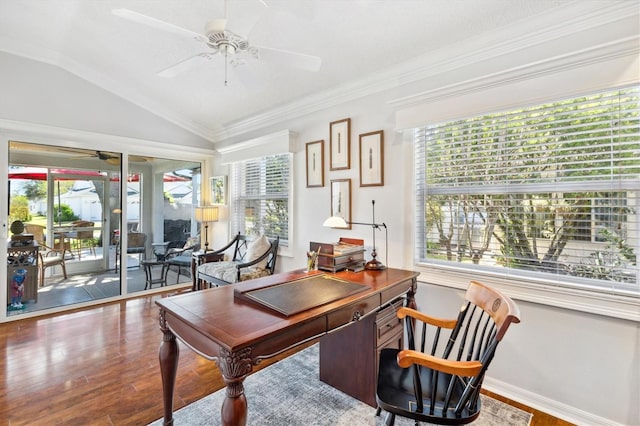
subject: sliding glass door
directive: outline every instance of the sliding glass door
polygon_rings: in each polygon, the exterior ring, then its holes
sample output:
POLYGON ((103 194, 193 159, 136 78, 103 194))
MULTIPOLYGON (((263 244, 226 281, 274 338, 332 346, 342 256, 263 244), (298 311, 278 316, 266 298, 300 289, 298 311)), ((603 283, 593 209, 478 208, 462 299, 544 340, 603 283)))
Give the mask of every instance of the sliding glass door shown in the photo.
POLYGON ((128 155, 127 174, 123 174, 122 153, 10 141, 8 158, 9 196, 8 222, 11 226, 7 248, 7 316, 78 304, 135 292, 154 290, 165 285, 173 285, 186 279, 177 280, 177 271, 171 271, 160 285, 148 285, 145 272, 158 274, 164 265, 160 263, 145 271, 145 262, 158 260, 157 253, 169 245, 180 246, 192 235, 197 235, 197 227, 192 219, 194 205, 199 201, 200 163, 152 157, 128 155), (135 237, 140 237, 142 243, 135 243, 135 237))

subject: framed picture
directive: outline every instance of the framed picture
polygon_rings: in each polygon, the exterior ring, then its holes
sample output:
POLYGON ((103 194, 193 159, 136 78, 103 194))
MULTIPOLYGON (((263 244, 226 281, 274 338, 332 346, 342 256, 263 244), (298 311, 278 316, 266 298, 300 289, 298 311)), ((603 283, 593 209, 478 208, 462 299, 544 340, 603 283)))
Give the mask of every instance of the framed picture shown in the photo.
POLYGON ((383 145, 384 147, 383 131, 381 130, 359 135, 360 167, 360 187, 373 186, 384 186, 384 154, 383 145))
POLYGON ((210 179, 211 187, 211 198, 213 204, 226 204, 227 198, 227 176, 215 176, 210 179))
POLYGON ((320 140, 318 141, 310 142, 306 143, 306 185, 308 188, 313 187, 324 187, 324 140, 320 140))
POLYGON ((341 120, 330 123, 330 170, 341 170, 350 168, 350 118, 341 120))
POLYGON ((343 218, 347 223, 347 227, 343 229, 351 229, 351 179, 339 179, 335 180, 331 180, 331 216, 338 216, 343 218))

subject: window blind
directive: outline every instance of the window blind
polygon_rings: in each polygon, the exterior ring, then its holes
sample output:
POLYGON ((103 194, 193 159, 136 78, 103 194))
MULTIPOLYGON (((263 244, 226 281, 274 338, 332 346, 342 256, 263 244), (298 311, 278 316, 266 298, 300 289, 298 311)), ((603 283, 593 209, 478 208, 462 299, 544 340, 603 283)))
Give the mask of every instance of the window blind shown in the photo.
POLYGON ((288 221, 289 213, 289 193, 291 154, 272 155, 252 160, 233 163, 231 169, 231 196, 232 212, 231 225, 234 232, 239 232, 250 235, 259 235, 264 233, 268 237, 280 236, 280 244, 286 246, 289 238, 289 225, 288 221))
POLYGON ((563 282, 595 289, 639 295, 637 258, 640 238, 638 192, 640 188, 640 87, 630 87, 508 111, 426 126, 414 129, 416 182, 416 262, 421 263, 455 263, 461 267, 502 271, 510 274, 562 278, 563 282))

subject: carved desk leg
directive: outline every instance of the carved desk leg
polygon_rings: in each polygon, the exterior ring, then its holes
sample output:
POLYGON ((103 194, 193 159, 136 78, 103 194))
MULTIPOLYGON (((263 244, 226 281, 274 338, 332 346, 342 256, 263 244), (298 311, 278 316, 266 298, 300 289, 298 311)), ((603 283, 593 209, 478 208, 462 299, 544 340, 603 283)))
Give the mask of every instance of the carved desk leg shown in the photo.
POLYGON ((244 392, 243 382, 246 377, 252 370, 251 353, 251 348, 246 348, 236 352, 230 352, 222 347, 217 363, 222 373, 224 382, 226 383, 226 395, 222 405, 221 416, 223 426, 245 426, 247 421, 247 401, 244 392))
POLYGON ((407 293, 406 306, 413 309, 417 309, 417 305, 415 299, 415 294, 417 290, 417 280, 415 277, 412 281, 412 283, 411 287, 407 293))
POLYGON ((167 326, 165 316, 165 311, 161 309, 159 316, 159 322, 160 328, 163 333, 163 340, 160 346, 159 353, 159 358, 163 387, 164 417, 164 425, 173 425, 173 396, 179 356, 179 351, 175 335, 171 332, 167 326))

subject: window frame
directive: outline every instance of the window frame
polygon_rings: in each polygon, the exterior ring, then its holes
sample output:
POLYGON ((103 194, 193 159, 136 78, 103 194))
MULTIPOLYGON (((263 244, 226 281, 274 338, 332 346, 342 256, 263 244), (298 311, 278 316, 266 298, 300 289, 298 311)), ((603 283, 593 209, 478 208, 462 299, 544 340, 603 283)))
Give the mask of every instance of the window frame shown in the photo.
MULTIPOLYGON (((415 230, 413 247, 416 270, 422 274, 418 281, 464 289, 470 279, 486 279, 496 286, 517 299, 615 317, 640 321, 640 299, 639 295, 611 294, 603 288, 598 288, 587 285, 578 287, 568 284, 553 276, 526 272, 526 276, 515 274, 507 268, 504 270, 484 268, 480 265, 474 265, 473 270, 456 265, 456 262, 420 262, 418 256, 418 239, 423 238, 426 246, 426 219, 422 219, 417 209, 418 203, 426 206, 426 195, 421 201, 414 196, 415 230)), ((411 152, 414 159, 414 193, 418 194, 418 173, 415 146, 411 152)), ((592 200, 591 215, 592 226, 596 216, 597 205, 592 200)), ((601 191, 616 192, 609 187, 601 191)), ((564 188, 562 192, 570 192, 564 188)), ((639 206, 635 205, 636 212, 639 206)), ((592 230, 591 235, 594 242, 592 230)))
MULTIPOLYGON (((276 199, 281 200, 286 200, 287 210, 287 238, 280 238, 279 247, 280 247, 279 254, 284 255, 288 254, 292 249, 294 239, 292 217, 294 216, 293 209, 293 184, 294 170, 293 155, 290 151, 285 153, 270 154, 248 160, 234 162, 230 164, 229 195, 229 203, 231 211, 231 219, 230 223, 232 234, 239 232, 246 233, 246 220, 241 223, 240 216, 246 217, 238 211, 239 203, 254 200, 267 201, 276 199), (272 193, 262 192, 257 195, 243 196, 239 196, 239 183, 244 180, 244 176, 238 176, 239 171, 238 168, 243 164, 252 162, 259 163, 260 173, 258 179, 260 182, 260 186, 266 184, 266 160, 277 156, 280 157, 286 157, 288 165, 288 174, 286 186, 286 193, 272 193)), ((264 234, 271 238, 276 235, 264 234)), ((265 229, 260 229, 261 234, 265 229)))

